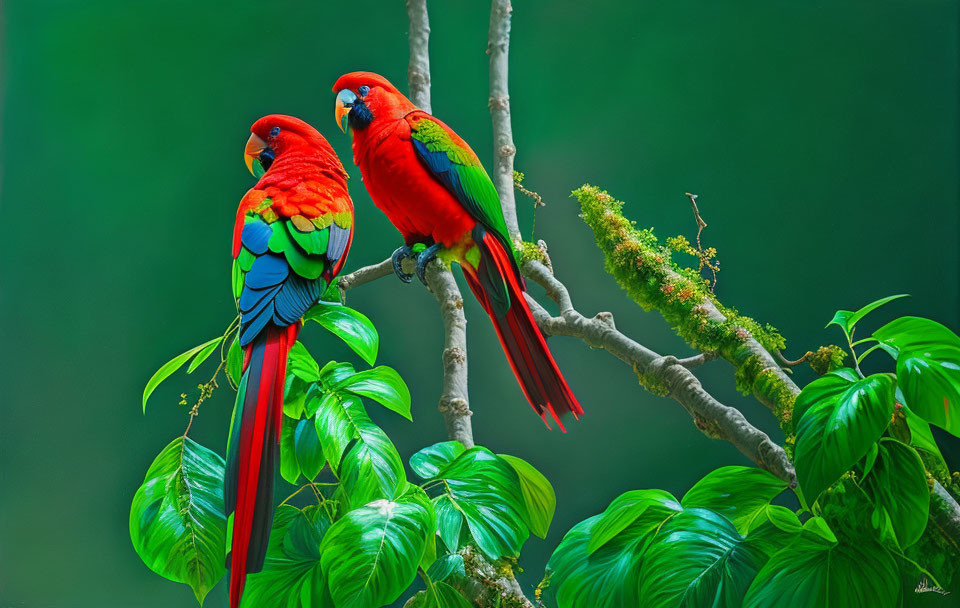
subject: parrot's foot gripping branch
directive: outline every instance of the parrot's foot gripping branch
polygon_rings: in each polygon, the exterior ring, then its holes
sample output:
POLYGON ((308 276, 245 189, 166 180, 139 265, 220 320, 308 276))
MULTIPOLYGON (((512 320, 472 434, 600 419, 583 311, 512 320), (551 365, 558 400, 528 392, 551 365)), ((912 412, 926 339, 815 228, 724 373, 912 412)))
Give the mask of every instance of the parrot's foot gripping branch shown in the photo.
POLYGON ((417 276, 424 285, 427 285, 426 274, 426 268, 429 263, 437 258, 437 253, 441 247, 441 243, 436 243, 421 251, 417 258, 416 273, 417 276))
POLYGON ((412 256, 413 252, 411 247, 405 244, 397 249, 393 252, 391 259, 394 272, 399 279, 405 283, 410 283, 412 279, 413 275, 409 273, 404 272, 402 268, 402 263, 404 259, 412 256))

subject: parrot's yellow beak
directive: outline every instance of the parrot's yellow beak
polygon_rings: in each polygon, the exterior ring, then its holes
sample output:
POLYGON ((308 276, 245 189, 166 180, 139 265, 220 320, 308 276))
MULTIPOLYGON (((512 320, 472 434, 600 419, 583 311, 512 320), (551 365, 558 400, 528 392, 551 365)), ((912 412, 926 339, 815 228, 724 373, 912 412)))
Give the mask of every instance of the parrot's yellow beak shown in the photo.
POLYGON ((255 134, 252 133, 246 144, 244 151, 244 157, 245 163, 248 169, 254 177, 258 178, 263 175, 264 170, 259 160, 259 156, 267 147, 267 143, 255 134), (255 163, 257 167, 255 171, 255 163))
POLYGON ((340 129, 346 134, 349 130, 349 114, 353 105, 357 98, 356 94, 348 89, 344 89, 339 92, 336 99, 335 110, 335 119, 340 129))

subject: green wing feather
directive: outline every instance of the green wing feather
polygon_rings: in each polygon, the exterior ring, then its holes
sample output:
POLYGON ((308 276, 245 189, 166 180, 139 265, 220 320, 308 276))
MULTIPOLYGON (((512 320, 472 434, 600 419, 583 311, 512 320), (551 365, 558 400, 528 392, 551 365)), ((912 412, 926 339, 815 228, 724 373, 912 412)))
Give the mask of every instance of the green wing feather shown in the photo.
POLYGON ((495 233, 513 250, 503 215, 499 197, 493 184, 476 155, 462 140, 441 124, 428 118, 421 118, 411 124, 411 136, 418 154, 431 172, 457 199, 472 216, 489 230, 495 233))

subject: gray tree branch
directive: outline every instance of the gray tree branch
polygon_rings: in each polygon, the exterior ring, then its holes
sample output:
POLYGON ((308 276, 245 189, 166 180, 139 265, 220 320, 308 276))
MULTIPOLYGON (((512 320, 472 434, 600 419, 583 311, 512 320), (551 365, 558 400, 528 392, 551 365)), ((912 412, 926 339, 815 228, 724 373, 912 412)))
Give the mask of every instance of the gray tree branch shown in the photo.
POLYGON ((490 63, 489 80, 489 107, 493 124, 494 154, 493 181, 500 198, 506 224, 511 239, 518 241, 522 238, 519 230, 516 212, 514 185, 514 157, 516 153, 512 132, 508 79, 509 65, 508 67, 512 6, 510 0, 492 0, 487 51, 490 63))
MULTIPOLYGON (((785 452, 764 433, 749 423, 737 409, 722 404, 706 391, 689 369, 713 357, 704 355, 681 360, 671 356, 662 356, 631 339, 616 329, 612 314, 603 311, 592 318, 585 317, 574 308, 568 290, 542 262, 529 260, 523 267, 525 275, 545 288, 548 296, 559 305, 559 316, 552 316, 528 294, 528 301, 539 326, 546 335, 564 335, 579 338, 591 347, 602 348, 631 366, 642 380, 644 387, 655 394, 673 398, 691 415, 697 427, 708 436, 730 442, 742 453, 759 466, 794 486, 796 482, 794 469, 785 452)), ((541 249, 545 250, 545 244, 541 241, 541 249)))

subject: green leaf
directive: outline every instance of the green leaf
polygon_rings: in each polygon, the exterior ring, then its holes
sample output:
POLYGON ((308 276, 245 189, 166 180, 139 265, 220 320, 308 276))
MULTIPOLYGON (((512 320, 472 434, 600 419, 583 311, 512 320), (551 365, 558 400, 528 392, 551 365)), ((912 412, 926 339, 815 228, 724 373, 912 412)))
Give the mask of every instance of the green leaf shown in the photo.
POLYGON ((226 372, 235 386, 239 385, 242 373, 242 367, 244 355, 243 349, 239 345, 238 339, 234 339, 228 351, 227 355, 226 372))
POLYGON ((595 526, 602 516, 597 515, 577 524, 567 533, 551 556, 547 566, 548 594, 554 595, 559 608, 621 608, 641 605, 638 592, 643 550, 659 522, 652 525, 637 521, 624 528, 606 544, 596 551, 588 551, 588 544, 596 530, 595 526))
POLYGON ((222 337, 210 341, 193 359, 188 367, 187 372, 189 374, 191 373, 209 357, 220 345, 223 339, 222 337))
POLYGON ((787 483, 768 472, 758 468, 741 466, 726 466, 715 470, 700 479, 684 496, 681 503, 684 508, 700 507, 709 509, 729 519, 736 527, 740 534, 745 534, 755 519, 763 514, 771 501, 787 487, 787 483))
POLYGON ((342 460, 339 475, 341 487, 349 498, 349 505, 354 508, 377 499, 394 498, 405 488, 406 481, 403 463, 395 447, 385 433, 370 421, 358 423, 358 440, 342 460))
POLYGON ((375 364, 379 343, 379 337, 373 324, 365 315, 344 305, 318 303, 304 314, 304 321, 315 321, 332 333, 340 338, 366 362, 370 365, 375 364))
POLYGON ((777 505, 767 505, 754 518, 746 535, 746 541, 757 548, 769 557, 788 545, 801 533, 802 527, 798 518, 794 512, 785 507, 777 505))
POLYGON ((900 586, 896 564, 890 554, 876 542, 867 540, 839 544, 822 534, 808 533, 806 525, 803 532, 787 547, 772 556, 753 581, 744 599, 744 608, 767 608, 771 606, 788 606, 792 608, 892 608, 898 606, 900 598, 900 586))
POLYGON ((460 510, 458 505, 454 503, 450 497, 445 494, 435 498, 433 502, 438 521, 437 529, 438 534, 449 552, 457 552, 463 528, 464 516, 460 510))
POLYGON ((866 476, 862 485, 878 509, 884 510, 891 523, 895 540, 901 548, 906 548, 918 541, 926 526, 929 512, 929 490, 927 486, 925 470, 919 456, 914 449, 894 439, 886 438, 880 440, 878 459, 870 474, 866 476))
POLYGON ((530 532, 524 521, 525 508, 521 489, 515 472, 506 462, 485 448, 478 446, 463 452, 439 472, 435 478, 444 480, 444 494, 435 500, 441 535, 450 550, 455 551, 457 547, 450 531, 459 528, 464 520, 476 545, 491 561, 505 556, 516 557, 530 532))
POLYGON ((279 608, 333 608, 333 603, 322 572, 320 548, 322 540, 331 523, 329 516, 321 507, 309 506, 302 510, 287 504, 279 506, 276 510, 264 567, 261 572, 248 575, 240 608, 260 608, 266 606, 275 606, 279 608))
POLYGON ((868 314, 874 310, 892 301, 909 296, 909 294, 898 294, 879 299, 866 305, 850 315, 846 320, 845 328, 848 334, 852 334, 855 325, 868 314))
POLYGON ((456 589, 445 583, 441 582, 428 582, 426 590, 418 592, 411 600, 410 604, 405 604, 405 608, 473 608, 473 605, 462 596, 456 589))
POLYGON ((848 330, 849 320, 854 314, 852 311, 838 310, 832 319, 826 326, 827 328, 831 325, 837 325, 841 327, 847 336, 849 336, 849 328, 848 330))
POLYGON ((532 533, 541 538, 545 538, 555 512, 556 504, 556 497, 554 489, 548 480, 531 465, 522 459, 504 454, 499 455, 517 474, 525 506, 524 521, 532 533))
POLYGON ((280 472, 284 480, 291 484, 296 484, 300 476, 301 472, 300 466, 297 460, 295 438, 295 432, 299 421, 284 415, 281 428, 280 451, 280 472))
POLYGON ((406 482, 402 461, 396 449, 384 432, 371 421, 358 397, 347 393, 331 392, 320 398, 316 409, 315 426, 325 458, 339 479, 352 507, 358 506, 379 498, 395 498, 406 482), (354 441, 353 447, 344 457, 344 450, 354 441))
POLYGON ((341 390, 345 390, 374 400, 411 421, 411 399, 409 390, 403 380, 395 370, 386 366, 379 366, 372 369, 353 374, 337 383, 332 387, 341 390))
POLYGON ((213 344, 218 343, 222 340, 222 337, 218 337, 195 347, 175 357, 163 365, 149 380, 144 390, 142 398, 142 404, 143 412, 145 413, 146 404, 149 397, 159 384, 169 377, 179 369, 193 356, 213 344))
POLYGON ((658 525, 670 516, 682 510, 681 506, 674 496, 668 492, 657 489, 629 491, 615 498, 591 528, 592 532, 587 547, 588 553, 591 554, 610 541, 635 522, 647 531, 658 525))
POLYGON ((461 577, 465 576, 465 566, 463 558, 459 553, 450 553, 438 558, 429 568, 427 572, 428 577, 435 582, 439 582, 444 580, 454 573, 461 577))
POLYGON ((308 419, 302 419, 297 424, 294 436, 296 456, 299 467, 303 474, 308 480, 313 481, 323 468, 326 462, 315 426, 315 421, 308 419))
POLYGON ((458 441, 447 441, 437 443, 422 449, 413 455, 410 459, 411 469, 419 476, 424 479, 429 479, 433 477, 444 467, 465 451, 465 447, 458 441))
POLYGON ((808 501, 815 501, 820 494, 862 458, 887 427, 892 414, 894 402, 894 381, 888 374, 875 374, 863 379, 852 380, 849 373, 838 370, 815 380, 806 386, 798 397, 794 407, 794 419, 798 420, 795 459, 798 480, 808 501))
POLYGON ((746 543, 729 520, 707 509, 686 509, 666 522, 650 543, 644 555, 639 590, 642 607, 661 608, 680 606, 709 606, 739 608, 748 587, 766 560, 766 555, 756 546, 746 543))
POLYGON ((911 439, 910 444, 923 456, 927 456, 933 467, 939 469, 937 472, 949 475, 949 469, 935 440, 929 424, 911 411, 908 407, 904 405, 903 410, 911 435, 911 439))
POLYGON ((186 437, 179 437, 163 449, 148 469, 144 482, 135 494, 130 511, 129 528, 133 546, 148 567, 161 576, 190 586, 201 606, 207 593, 224 574, 226 521, 224 515, 223 489, 224 461, 220 456, 186 437))
POLYGON ((329 361, 320 371, 320 380, 323 385, 328 388, 335 386, 338 382, 355 373, 355 368, 350 362, 343 362, 329 361))
POLYGON ((329 587, 337 608, 374 608, 393 603, 413 581, 426 544, 426 535, 433 533, 430 528, 431 514, 420 502, 394 502, 381 499, 349 512, 331 526, 320 546, 322 570, 328 575, 329 587))
POLYGON ((907 404, 915 414, 955 435, 960 437, 960 338, 946 327, 932 320, 916 317, 902 317, 880 328, 874 335, 877 339, 898 349, 896 370, 898 383, 907 404))
POLYGON ((358 425, 362 422, 371 422, 360 399, 354 395, 330 392, 319 397, 315 396, 310 399, 311 405, 307 408, 315 411, 315 426, 327 461, 336 473, 339 469, 342 455, 348 444, 358 437, 358 425))
POLYGON ((309 384, 294 374, 288 373, 285 380, 285 386, 283 410, 285 415, 298 420, 306 414, 310 418, 313 412, 307 414, 305 405, 308 392, 317 384, 309 384))
POLYGON ((314 358, 300 341, 296 341, 288 354, 288 361, 287 372, 294 375, 307 383, 317 382, 320 378, 319 373, 319 366, 314 358))

